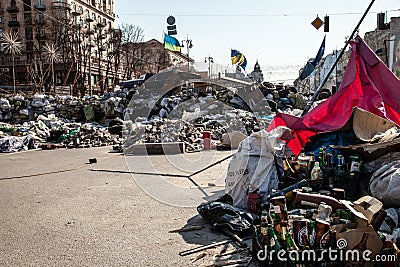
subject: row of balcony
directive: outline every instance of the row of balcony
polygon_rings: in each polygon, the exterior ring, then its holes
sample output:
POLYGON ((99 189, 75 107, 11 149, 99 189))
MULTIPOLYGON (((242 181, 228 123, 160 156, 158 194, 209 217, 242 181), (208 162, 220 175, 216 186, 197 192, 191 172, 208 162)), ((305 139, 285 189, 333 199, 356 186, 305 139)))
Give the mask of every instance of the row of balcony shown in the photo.
MULTIPOLYGON (((8 27, 20 27, 20 22, 18 21, 9 21, 8 23, 8 27)), ((44 19, 35 19, 35 21, 34 21, 36 25, 42 25, 42 26, 46 24, 46 20, 44 19)), ((33 19, 26 19, 24 22, 25 25, 33 25, 32 20, 33 19)))
MULTIPOLYGON (((52 6, 53 8, 57 8, 70 9, 70 4, 63 2, 54 1, 53 3, 52 1, 52 6)), ((16 6, 8 6, 6 9, 7 12, 12 13, 17 13, 19 12, 19 8, 16 6)), ((38 11, 44 11, 46 10, 46 6, 43 4, 36 4, 35 6, 34 4, 34 9, 38 11)), ((0 14, 3 13, 4 13, 4 9, 0 8, 0 14)))

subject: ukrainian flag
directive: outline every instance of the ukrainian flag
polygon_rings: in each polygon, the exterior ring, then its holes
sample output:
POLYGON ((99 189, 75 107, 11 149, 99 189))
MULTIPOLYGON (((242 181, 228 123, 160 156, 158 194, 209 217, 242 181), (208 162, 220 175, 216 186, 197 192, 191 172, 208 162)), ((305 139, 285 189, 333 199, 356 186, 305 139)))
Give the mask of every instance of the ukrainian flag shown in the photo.
POLYGON ((179 41, 175 38, 171 36, 164 33, 164 48, 171 51, 176 51, 181 52, 181 47, 179 41))
POLYGON ((231 60, 233 65, 236 64, 237 64, 244 69, 247 65, 247 61, 244 55, 237 50, 231 49, 231 60))

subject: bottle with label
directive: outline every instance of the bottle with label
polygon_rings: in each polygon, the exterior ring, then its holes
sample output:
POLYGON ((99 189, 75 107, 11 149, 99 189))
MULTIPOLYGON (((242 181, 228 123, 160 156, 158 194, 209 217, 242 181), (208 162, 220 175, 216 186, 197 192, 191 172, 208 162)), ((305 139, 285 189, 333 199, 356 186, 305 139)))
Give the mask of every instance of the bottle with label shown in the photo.
POLYGON ((285 237, 286 243, 286 247, 287 251, 295 250, 299 250, 299 249, 295 243, 293 239, 291 234, 288 232, 286 232, 285 237))
POLYGON ((308 178, 308 166, 310 158, 310 156, 308 156, 303 152, 299 154, 298 159, 299 164, 300 168, 300 173, 299 175, 303 178, 308 178))
POLYGON ((308 178, 311 178, 311 173, 313 168, 315 164, 315 157, 314 152, 310 152, 310 156, 308 166, 308 178))
POLYGON ((269 248, 271 252, 272 251, 279 252, 281 249, 281 247, 278 239, 275 233, 274 228, 270 223, 268 226, 269 248))
POLYGON ((334 187, 343 188, 342 181, 343 180, 342 177, 344 173, 343 158, 343 156, 339 154, 337 157, 336 170, 334 185, 334 187))
POLYGON ((357 192, 359 187, 360 175, 360 157, 357 155, 353 156, 349 156, 349 174, 347 177, 347 184, 346 186, 350 199, 356 199, 357 197, 357 192))
POLYGON ((319 163, 320 162, 315 162, 315 164, 311 172, 311 180, 316 180, 322 178, 323 178, 322 168, 321 170, 319 163))
POLYGON ((269 241, 268 236, 268 226, 267 222, 266 217, 262 217, 261 219, 260 230, 259 238, 258 238, 260 246, 263 248, 264 246, 268 244, 269 241))
POLYGON ((289 179, 289 180, 294 178, 295 172, 291 165, 290 166, 289 160, 285 157, 282 158, 282 159, 284 174, 285 180, 289 179))
POLYGON ((327 162, 324 175, 324 185, 328 188, 333 189, 334 186, 335 172, 334 164, 335 160, 333 154, 329 153, 328 153, 326 158, 327 160, 327 162))

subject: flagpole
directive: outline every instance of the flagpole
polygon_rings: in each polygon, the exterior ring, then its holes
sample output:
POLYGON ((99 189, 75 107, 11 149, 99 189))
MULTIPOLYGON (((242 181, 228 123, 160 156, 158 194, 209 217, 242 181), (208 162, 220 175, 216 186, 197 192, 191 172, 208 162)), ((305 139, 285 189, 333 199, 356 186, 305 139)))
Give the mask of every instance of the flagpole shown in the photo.
POLYGON ((334 63, 331 67, 328 73, 325 77, 321 84, 319 85, 312 98, 307 104, 301 115, 301 117, 302 117, 307 114, 320 91, 327 81, 338 63, 343 55, 349 43, 354 37, 360 26, 363 21, 371 8, 375 0, 372 0, 368 7, 361 18, 357 25, 354 29, 350 37, 346 42, 339 55, 336 59, 334 63))

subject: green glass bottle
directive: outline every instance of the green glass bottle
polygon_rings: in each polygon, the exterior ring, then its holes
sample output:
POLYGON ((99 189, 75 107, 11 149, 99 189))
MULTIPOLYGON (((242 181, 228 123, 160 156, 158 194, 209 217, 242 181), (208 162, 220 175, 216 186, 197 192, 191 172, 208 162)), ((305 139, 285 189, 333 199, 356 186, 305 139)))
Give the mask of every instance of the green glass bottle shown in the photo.
POLYGON ((299 249, 295 243, 293 239, 291 234, 288 232, 287 231, 285 235, 286 243, 286 247, 287 251, 295 250, 299 250, 299 249))
POLYGON ((275 234, 274 228, 270 223, 268 226, 268 236, 270 240, 269 245, 270 252, 271 250, 275 251, 276 253, 280 251, 281 249, 281 247, 278 239, 276 235, 275 234))

